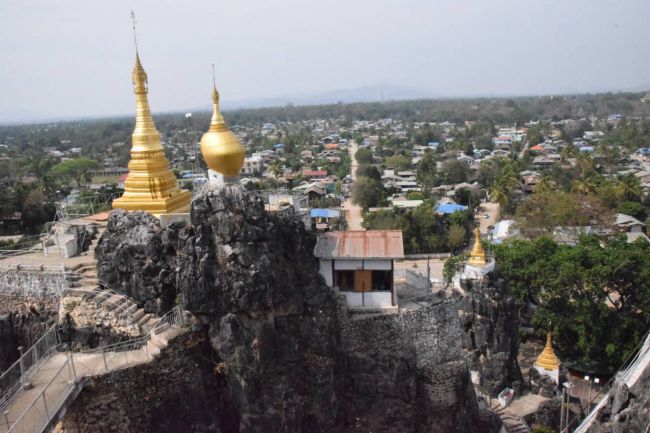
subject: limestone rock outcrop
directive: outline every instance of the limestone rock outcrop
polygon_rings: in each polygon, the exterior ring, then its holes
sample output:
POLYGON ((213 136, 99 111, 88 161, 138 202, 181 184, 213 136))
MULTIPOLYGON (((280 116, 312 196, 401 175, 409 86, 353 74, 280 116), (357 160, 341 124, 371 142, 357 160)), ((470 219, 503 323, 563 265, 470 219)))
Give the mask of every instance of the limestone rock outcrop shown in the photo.
POLYGON ((194 198, 190 214, 191 224, 174 223, 163 229, 157 220, 141 212, 114 211, 96 250, 100 278, 114 290, 125 292, 151 312, 164 312, 179 301, 201 324, 167 356, 180 367, 184 362, 196 366, 190 374, 202 377, 202 385, 165 367, 157 378, 150 366, 138 367, 151 381, 136 380, 129 391, 113 389, 109 400, 102 400, 112 376, 120 387, 130 385, 125 371, 94 382, 97 387, 84 390, 68 419, 77 416, 92 432, 119 431, 98 422, 95 426, 83 413, 128 409, 128 405, 116 402, 127 392, 130 399, 147 398, 146 404, 133 403, 138 416, 119 424, 120 432, 275 432, 310 433, 371 431, 376 432, 492 432, 498 430, 498 421, 479 411, 466 362, 462 358, 458 300, 443 303, 436 297, 422 301, 423 310, 360 320, 350 315, 318 274, 318 263, 313 254, 316 238, 298 219, 289 214, 266 213, 260 196, 233 184, 224 188, 208 189, 194 198), (194 383, 182 402, 175 404, 178 394, 168 385, 169 397, 153 388, 167 379, 194 383), (200 424, 191 422, 193 402, 210 413, 200 424), (172 418, 191 420, 183 428, 172 418), (191 341, 200 342, 201 350, 197 353, 191 341))
POLYGON ((19 358, 18 346, 21 346, 26 349, 30 347, 57 321, 58 314, 57 299, 24 297, 15 295, 1 295, 0 300, 0 371, 4 371, 19 358))
POLYGON ((650 424, 650 367, 646 367, 641 373, 635 384, 630 388, 622 381, 616 379, 610 390, 610 398, 608 404, 600 411, 595 420, 588 430, 588 433, 612 433, 645 432, 650 424))
POLYGON ((472 281, 468 282, 466 293, 461 296, 461 320, 464 333, 462 340, 463 348, 471 354, 472 369, 478 371, 480 375, 480 386, 494 398, 507 386, 519 391, 522 383, 522 378, 517 359, 519 340, 518 308, 515 300, 505 287, 493 278, 487 278, 483 281, 479 282, 472 281))

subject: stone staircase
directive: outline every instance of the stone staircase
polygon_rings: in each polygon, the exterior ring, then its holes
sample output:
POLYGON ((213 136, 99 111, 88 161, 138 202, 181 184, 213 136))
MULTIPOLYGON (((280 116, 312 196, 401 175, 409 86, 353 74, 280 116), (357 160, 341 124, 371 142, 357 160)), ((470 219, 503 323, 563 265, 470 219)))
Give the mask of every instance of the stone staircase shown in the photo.
MULTIPOLYGON (((128 368, 152 361, 168 344, 170 340, 183 333, 188 329, 187 316, 179 305, 162 317, 159 324, 148 333, 138 338, 127 340, 105 347, 79 352, 49 351, 36 368, 30 370, 28 378, 33 387, 28 388, 20 386, 9 397, 2 396, 3 405, 0 409, 4 415, 4 422, 0 422, 0 433, 46 433, 52 431, 67 409, 84 387, 90 383, 89 379, 94 376, 103 375, 112 371, 128 368)), ((17 385, 24 381, 20 376, 16 378, 17 385)), ((31 357, 32 351, 22 355, 31 357)))
POLYGON ((105 231, 105 227, 99 227, 97 236, 92 241, 87 252, 83 253, 87 260, 80 261, 66 269, 66 279, 69 287, 62 293, 62 312, 71 312, 65 308, 72 303, 78 303, 80 308, 83 304, 83 309, 92 311, 96 319, 95 325, 111 326, 134 337, 147 334, 161 319, 155 315, 146 313, 143 308, 138 308, 137 304, 129 297, 109 289, 107 285, 102 283, 97 276, 97 263, 94 257, 94 251, 99 241, 101 234, 105 231))
POLYGON ((517 417, 507 412, 498 402, 494 401, 491 405, 491 409, 498 415, 502 422, 505 429, 508 433, 530 433, 531 431, 528 426, 517 417))

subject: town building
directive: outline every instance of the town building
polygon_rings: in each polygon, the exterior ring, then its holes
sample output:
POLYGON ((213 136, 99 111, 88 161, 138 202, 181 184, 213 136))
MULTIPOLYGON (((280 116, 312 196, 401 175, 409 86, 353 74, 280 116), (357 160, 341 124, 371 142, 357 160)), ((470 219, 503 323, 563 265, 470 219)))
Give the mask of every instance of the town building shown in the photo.
POLYGON ((264 169, 264 165, 262 156, 255 154, 251 156, 244 159, 244 164, 241 170, 242 174, 250 176, 254 174, 261 174, 264 169))
POLYGON ((329 287, 345 296, 347 306, 352 309, 391 309, 396 307, 397 303, 393 280, 394 274, 394 260, 404 258, 402 230, 370 230, 366 231, 327 232, 319 236, 314 252, 320 263, 320 272, 329 287))

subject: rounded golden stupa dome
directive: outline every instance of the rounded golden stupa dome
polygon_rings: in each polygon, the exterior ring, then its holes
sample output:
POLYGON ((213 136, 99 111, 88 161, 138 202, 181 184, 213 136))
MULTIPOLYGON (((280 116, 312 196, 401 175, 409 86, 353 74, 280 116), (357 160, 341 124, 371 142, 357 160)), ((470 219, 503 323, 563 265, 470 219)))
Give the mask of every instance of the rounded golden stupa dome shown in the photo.
POLYGON ((204 159, 209 168, 226 176, 231 177, 238 175, 243 165, 245 156, 245 150, 236 136, 229 129, 224 120, 219 108, 219 95, 215 87, 213 87, 212 96, 214 108, 210 126, 208 130, 202 137, 200 143, 200 149, 204 159))

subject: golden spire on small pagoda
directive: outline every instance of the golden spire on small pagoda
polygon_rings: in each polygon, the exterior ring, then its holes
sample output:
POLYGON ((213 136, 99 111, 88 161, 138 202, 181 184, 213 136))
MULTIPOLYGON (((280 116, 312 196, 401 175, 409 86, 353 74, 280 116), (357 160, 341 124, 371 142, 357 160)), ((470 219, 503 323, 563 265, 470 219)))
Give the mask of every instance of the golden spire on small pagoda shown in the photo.
MULTIPOLYGON (((148 90, 148 78, 139 58, 136 38, 136 57, 132 77, 136 99, 136 122, 132 137, 131 159, 128 165, 129 172, 125 182, 125 192, 121 197, 113 201, 112 205, 113 209, 120 208, 130 211, 141 210, 149 212, 157 216, 161 214, 187 212, 192 194, 188 191, 181 191, 177 185, 176 178, 170 169, 160 139, 160 135, 155 126, 150 110, 147 96, 148 90)), ((135 17, 132 11, 134 37, 135 39, 135 17)))
POLYGON ((200 149, 205 161, 209 168, 228 177, 232 177, 238 175, 244 162, 245 154, 245 150, 236 136, 229 129, 221 113, 219 103, 219 94, 216 88, 216 84, 214 76, 214 64, 213 66, 213 87, 212 91, 213 109, 213 113, 208 131, 202 136, 200 144, 200 149))
POLYGON ((559 369, 561 363, 559 359, 555 354, 552 345, 552 337, 550 331, 547 335, 547 339, 546 344, 543 350, 537 358, 535 364, 536 367, 544 369, 550 371, 554 370, 559 369))
POLYGON ((470 254, 470 257, 467 264, 478 266, 484 266, 486 263, 486 258, 484 250, 481 243, 480 231, 477 226, 474 231, 475 237, 475 242, 470 254))

